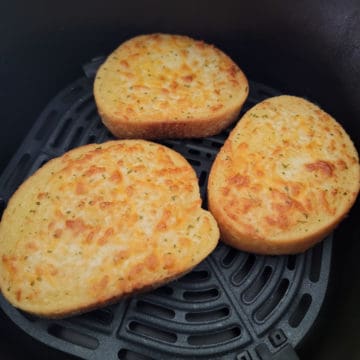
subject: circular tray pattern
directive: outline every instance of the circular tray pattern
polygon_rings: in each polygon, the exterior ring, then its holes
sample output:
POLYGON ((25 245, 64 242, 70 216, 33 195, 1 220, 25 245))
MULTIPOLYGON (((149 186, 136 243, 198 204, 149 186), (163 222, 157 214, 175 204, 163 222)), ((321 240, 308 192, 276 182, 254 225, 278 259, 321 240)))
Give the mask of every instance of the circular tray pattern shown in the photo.
MULTIPOLYGON (((194 270, 182 278, 154 291, 124 300, 112 306, 63 320, 45 320, 30 316, 14 308, 0 295, 0 306, 17 325, 36 339, 65 352, 86 359, 122 359, 127 360, 174 359, 224 359, 253 360, 280 359, 287 350, 293 359, 297 358, 290 348, 295 347, 308 331, 316 318, 324 298, 329 276, 332 236, 303 254, 288 256, 259 256, 238 251, 220 243, 214 252, 194 270)), ((0 204, 2 209, 20 183, 48 160, 82 144, 107 141, 114 138, 102 124, 98 115, 92 93, 94 71, 84 68, 88 76, 81 78, 59 93, 45 108, 0 179, 0 204)), ((218 135, 202 139, 182 140, 165 140, 161 142, 184 155, 192 165, 197 173, 205 207, 207 178, 212 162, 231 129, 227 130, 218 135)), ((258 83, 250 82, 250 94, 242 113, 264 98, 279 95, 278 91, 258 83)))

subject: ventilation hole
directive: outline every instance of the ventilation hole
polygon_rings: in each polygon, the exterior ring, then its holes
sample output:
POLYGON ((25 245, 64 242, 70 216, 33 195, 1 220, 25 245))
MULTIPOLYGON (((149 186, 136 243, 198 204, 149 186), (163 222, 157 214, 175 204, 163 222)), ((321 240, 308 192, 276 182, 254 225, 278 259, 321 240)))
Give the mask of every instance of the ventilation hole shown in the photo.
POLYGON ((321 267, 322 257, 322 243, 320 243, 316 245, 313 249, 312 247, 310 272, 309 277, 312 282, 316 282, 319 280, 321 267))
POLYGON ((156 328, 151 326, 142 324, 136 321, 132 321, 129 325, 129 329, 133 332, 138 334, 143 335, 159 340, 170 343, 174 343, 178 340, 176 334, 160 329, 157 326, 156 328))
POLYGON ((304 318, 306 314, 309 309, 312 302, 312 297, 308 294, 304 294, 300 300, 300 301, 292 314, 289 319, 289 325, 294 328, 298 327, 301 322, 304 318))
POLYGON ((91 336, 81 333, 72 329, 68 328, 58 325, 51 325, 48 329, 48 333, 55 337, 70 343, 83 347, 94 350, 99 346, 99 341, 95 338, 91 336))
POLYGON ((233 277, 233 279, 234 283, 239 284, 244 280, 251 270, 255 263, 256 257, 255 255, 251 254, 249 254, 247 259, 246 261, 239 271, 237 271, 233 277))
POLYGON ((42 125, 36 134, 35 137, 36 140, 41 140, 48 137, 52 130, 54 125, 55 120, 57 120, 58 114, 58 112, 54 110, 52 110, 46 117, 42 125))
POLYGON ((208 153, 206 153, 206 157, 208 158, 212 158, 212 154, 208 153))
POLYGON ((173 289, 171 287, 167 286, 163 286, 163 287, 158 288, 154 290, 153 291, 152 293, 162 297, 171 296, 173 293, 173 289))
POLYGON ((183 297, 185 300, 196 301, 202 301, 211 300, 217 298, 219 295, 219 290, 217 289, 208 289, 210 290, 198 291, 186 291, 183 293, 183 297))
POLYGON ((219 149, 222 147, 223 143, 219 142, 212 141, 211 144, 212 147, 219 149))
POLYGON ((278 347, 284 343, 287 339, 286 335, 284 333, 281 329, 276 329, 272 331, 269 336, 270 341, 274 347, 278 347))
POLYGON ((187 159, 190 164, 194 166, 200 166, 201 164, 202 163, 198 160, 192 159, 187 159))
POLYGON ((96 136, 94 135, 90 135, 87 140, 87 143, 90 144, 95 143, 96 141, 96 136))
POLYGON ((137 310, 143 313, 155 316, 157 316, 161 318, 169 319, 173 319, 175 317, 175 313, 176 312, 171 309, 166 308, 162 306, 153 304, 145 301, 138 301, 136 305, 137 310))
POLYGON ((164 141, 160 143, 170 148, 174 148, 175 145, 169 142, 164 141))
POLYGON ((178 140, 172 139, 162 139, 164 140, 160 140, 157 142, 161 144, 172 148, 176 146, 176 145, 180 145, 182 143, 178 140))
POLYGON ((136 352, 131 351, 126 349, 121 349, 118 354, 118 358, 121 360, 154 360, 153 358, 140 354, 136 352))
POLYGON ((66 138, 68 130, 69 129, 72 122, 72 118, 68 118, 64 123, 62 127, 58 133, 57 137, 55 139, 52 144, 53 147, 58 147, 66 138))
POLYGON ((227 134, 225 130, 215 136, 207 138, 212 142, 216 145, 211 145, 213 146, 211 147, 218 148, 218 146, 217 144, 220 144, 222 146, 227 137, 227 134))
POLYGON ((203 143, 203 139, 199 138, 197 139, 191 139, 191 143, 202 144, 203 143))
POLYGON ((296 265, 297 256, 295 255, 289 255, 287 259, 287 268, 290 270, 294 270, 296 265))
POLYGON ((207 176, 207 172, 205 171, 201 171, 199 178, 199 186, 201 187, 205 184, 207 176))
POLYGON ((248 303, 252 302, 262 290, 268 282, 270 278, 272 273, 272 269, 270 266, 266 266, 261 273, 249 287, 244 291, 243 296, 243 300, 248 303))
POLYGON ((231 340, 240 336, 241 332, 240 328, 238 327, 234 327, 223 331, 211 334, 193 335, 189 336, 188 339, 188 343, 191 345, 209 345, 221 343, 231 340))
POLYGON ((252 360, 251 356, 250 355, 247 351, 246 351, 242 352, 243 353, 237 355, 236 360, 252 360))
POLYGON ((79 144, 80 139, 83 132, 83 127, 78 127, 80 128, 77 128, 71 139, 71 140, 67 148, 67 150, 69 150, 73 148, 77 145, 79 144))
POLYGON ((210 276, 209 272, 205 270, 201 270, 197 271, 195 270, 182 277, 182 278, 178 280, 183 283, 193 283, 202 282, 208 280, 210 276))
POLYGON ((188 149, 188 153, 196 155, 200 155, 201 152, 198 150, 194 149, 190 148, 192 149, 188 149))
POLYGON ((84 112, 82 111, 87 107, 88 107, 89 104, 92 104, 93 107, 93 98, 91 97, 87 99, 80 104, 75 108, 75 112, 78 113, 84 112))
POLYGON ((83 319, 89 321, 98 323, 104 325, 109 325, 112 323, 114 316, 111 310, 107 309, 99 309, 79 316, 79 319, 83 319))
POLYGON ((261 322, 262 321, 276 308, 283 298, 284 297, 289 286, 289 280, 287 279, 282 279, 275 291, 272 294, 270 298, 266 301, 264 303, 257 311, 255 316, 257 320, 261 322))
POLYGON ((38 319, 35 316, 25 312, 21 311, 19 311, 21 314, 23 316, 28 320, 31 322, 34 322, 38 319))
POLYGON ((5 187, 11 186, 16 188, 23 180, 29 169, 30 163, 30 158, 31 158, 30 154, 27 153, 22 156, 17 164, 14 168, 14 170, 5 183, 5 187))
POLYGON ((222 263, 224 267, 230 267, 232 265, 238 254, 238 250, 232 249, 234 248, 229 248, 229 250, 225 256, 222 260, 222 263))
POLYGON ((113 134, 109 131, 106 131, 105 138, 110 139, 114 139, 114 138, 113 134))
POLYGON ((2 198, 0 198, 0 220, 1 220, 2 215, 6 207, 6 203, 4 199, 2 198))
POLYGON ((62 101, 66 103, 69 103, 78 98, 78 95, 82 92, 83 88, 81 86, 77 86, 77 87, 72 88, 68 93, 63 96, 62 101))
POLYGON ((209 311, 195 312, 187 313, 185 317, 187 321, 192 322, 200 322, 200 323, 222 319, 228 317, 229 313, 230 313, 229 308, 225 307, 218 309, 209 311))
POLYGON ((99 120, 99 121, 96 126, 96 129, 101 130, 99 129, 103 129, 104 126, 100 119, 99 120))
MULTIPOLYGON (((90 120, 96 117, 98 117, 98 115, 97 108, 95 107, 85 116, 85 120, 87 121, 91 121, 90 120)), ((100 122, 100 119, 99 120, 100 122)))

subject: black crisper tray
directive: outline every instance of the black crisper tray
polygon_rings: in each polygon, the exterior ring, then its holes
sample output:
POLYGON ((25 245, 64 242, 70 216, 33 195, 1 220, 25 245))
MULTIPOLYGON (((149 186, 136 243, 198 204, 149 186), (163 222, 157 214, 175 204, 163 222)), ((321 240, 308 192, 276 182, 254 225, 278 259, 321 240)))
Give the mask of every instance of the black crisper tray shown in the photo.
MULTIPOLYGON (((326 292, 330 267, 332 240, 331 236, 305 253, 294 256, 259 256, 235 250, 221 243, 210 256, 186 276, 154 291, 124 300, 115 305, 63 320, 45 320, 30 316, 14 308, 0 295, 0 305, 5 312, 19 327, 39 341, 67 353, 86 359, 110 360, 209 359, 264 360, 298 359, 293 349, 307 333, 317 316, 326 292)), ((3 209, 9 198, 21 182, 47 161, 76 146, 95 142, 100 143, 114 138, 102 124, 98 115, 92 94, 93 76, 102 59, 97 59, 84 67, 86 76, 76 81, 62 91, 47 105, 18 151, 0 178, 0 199, 3 209)), ((205 196, 208 173, 216 154, 229 133, 228 129, 219 135, 202 139, 182 140, 165 140, 161 142, 184 155, 196 170, 205 207, 207 202, 205 196)), ((250 94, 243 111, 265 98, 280 95, 278 91, 258 83, 250 82, 250 94)))

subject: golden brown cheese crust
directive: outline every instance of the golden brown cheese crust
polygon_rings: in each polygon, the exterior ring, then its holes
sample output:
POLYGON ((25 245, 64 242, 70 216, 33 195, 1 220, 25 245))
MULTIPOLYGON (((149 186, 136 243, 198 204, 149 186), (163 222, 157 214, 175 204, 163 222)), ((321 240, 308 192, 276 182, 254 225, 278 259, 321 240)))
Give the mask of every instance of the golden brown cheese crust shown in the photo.
POLYGON ((57 317, 79 312, 97 307, 132 293, 157 286, 183 274, 203 260, 216 246, 219 235, 217 225, 211 214, 202 209, 196 175, 189 163, 179 154, 161 145, 140 140, 126 140, 83 146, 49 162, 40 169, 19 188, 11 199, 0 223, 0 287, 5 297, 16 307, 35 314, 48 317, 57 317))
POLYGON ((218 133, 236 119, 240 110, 248 95, 248 82, 244 74, 230 58, 215 47, 185 36, 161 34, 138 36, 126 41, 109 56, 97 73, 94 85, 94 94, 99 113, 104 123, 114 135, 120 138, 130 138, 203 137, 218 133))
POLYGON ((261 102, 247 112, 233 130, 220 151, 211 170, 208 187, 209 208, 217 220, 220 228, 222 239, 237 248, 256 253, 273 254, 294 253, 303 251, 322 239, 327 234, 343 219, 355 201, 359 191, 360 175, 358 154, 349 137, 344 130, 333 118, 318 107, 306 100, 291 96, 279 96, 261 102))

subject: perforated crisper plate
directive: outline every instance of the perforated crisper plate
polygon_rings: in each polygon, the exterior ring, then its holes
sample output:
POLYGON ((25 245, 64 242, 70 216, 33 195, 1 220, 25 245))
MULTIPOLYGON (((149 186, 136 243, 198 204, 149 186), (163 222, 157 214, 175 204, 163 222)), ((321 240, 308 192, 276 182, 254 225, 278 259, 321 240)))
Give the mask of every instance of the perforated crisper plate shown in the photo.
MULTIPOLYGON (((184 277, 152 292, 124 300, 115 305, 64 320, 45 320, 30 316, 14 308, 0 295, 0 305, 9 317, 22 329, 35 338, 53 347, 85 359, 124 359, 128 360, 171 359, 231 359, 242 360, 297 359, 293 349, 308 331, 316 318, 325 295, 329 274, 332 238, 328 237, 325 241, 303 254, 295 256, 258 256, 235 250, 223 244, 218 245, 215 251, 193 271, 184 277)), ((9 198, 21 182, 47 161, 79 145, 96 142, 100 143, 113 138, 100 121, 92 95, 93 76, 102 59, 97 59, 84 67, 86 76, 76 81, 56 96, 46 107, 0 179, 0 196, 3 208, 9 198)), ((202 195, 206 207, 205 192, 208 173, 216 154, 229 133, 230 128, 217 136, 193 140, 165 140, 160 142, 185 155, 197 172, 202 195)), ((265 98, 280 94, 275 89, 250 81, 250 94, 243 111, 265 98)))

